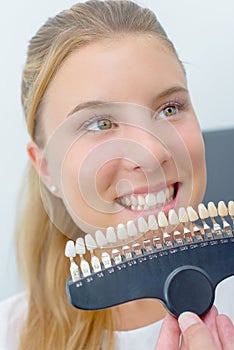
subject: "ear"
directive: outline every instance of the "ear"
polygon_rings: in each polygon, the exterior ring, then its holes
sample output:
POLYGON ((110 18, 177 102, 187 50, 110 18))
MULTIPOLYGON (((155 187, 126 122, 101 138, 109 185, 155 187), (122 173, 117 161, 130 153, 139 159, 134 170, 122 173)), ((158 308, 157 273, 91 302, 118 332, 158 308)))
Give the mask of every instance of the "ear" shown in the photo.
POLYGON ((43 183, 48 189, 51 192, 55 195, 58 196, 58 189, 54 183, 53 184, 53 179, 48 169, 47 161, 43 156, 43 152, 37 145, 34 141, 30 141, 27 145, 27 152, 30 160, 38 174, 40 178, 40 179, 43 183))

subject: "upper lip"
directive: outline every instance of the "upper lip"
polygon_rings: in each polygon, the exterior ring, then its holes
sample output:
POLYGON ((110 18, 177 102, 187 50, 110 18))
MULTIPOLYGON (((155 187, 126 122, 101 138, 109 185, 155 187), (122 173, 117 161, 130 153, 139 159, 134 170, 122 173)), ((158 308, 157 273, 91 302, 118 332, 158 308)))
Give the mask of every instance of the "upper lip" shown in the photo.
POLYGON ((143 194, 154 193, 158 192, 162 190, 164 190, 171 185, 174 185, 178 183, 179 182, 172 181, 170 181, 166 183, 165 182, 157 184, 158 185, 152 186, 144 186, 136 188, 133 191, 123 194, 122 195, 117 197, 116 199, 120 199, 126 196, 129 196, 133 194, 143 194))

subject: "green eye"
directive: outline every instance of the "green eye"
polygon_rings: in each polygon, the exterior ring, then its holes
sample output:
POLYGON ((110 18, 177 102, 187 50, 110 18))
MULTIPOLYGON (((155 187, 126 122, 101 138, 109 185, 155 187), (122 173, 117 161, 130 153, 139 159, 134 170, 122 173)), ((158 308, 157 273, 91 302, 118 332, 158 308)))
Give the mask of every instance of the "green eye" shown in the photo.
POLYGON ((161 113, 164 113, 162 114, 166 117, 170 117, 176 114, 177 114, 178 110, 175 106, 169 106, 165 108, 164 108, 161 113))
POLYGON ((111 121, 107 119, 102 119, 98 121, 97 122, 97 129, 102 130, 104 130, 111 129, 113 126, 111 121))

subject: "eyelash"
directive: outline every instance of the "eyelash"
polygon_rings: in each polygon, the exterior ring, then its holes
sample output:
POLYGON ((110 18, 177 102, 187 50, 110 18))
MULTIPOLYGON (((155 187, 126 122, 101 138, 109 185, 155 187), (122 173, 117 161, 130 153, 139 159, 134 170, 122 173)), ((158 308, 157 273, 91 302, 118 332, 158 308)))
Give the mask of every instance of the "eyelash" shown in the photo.
MULTIPOLYGON (((100 131, 107 131, 118 127, 118 122, 114 121, 112 117, 109 115, 102 115, 96 114, 98 115, 93 115, 89 120, 85 121, 81 127, 84 130, 95 132, 100 131), (92 124, 97 123, 104 120, 108 121, 112 124, 110 128, 105 130, 106 129, 97 129, 95 130, 90 128, 92 124)), ((180 102, 178 102, 174 100, 175 101, 169 101, 163 105, 157 110, 155 115, 155 119, 159 119, 158 118, 160 114, 161 113, 166 109, 171 107, 172 108, 176 108, 176 113, 171 116, 164 116, 163 118, 159 118, 160 119, 169 119, 174 118, 182 111, 186 110, 187 106, 188 108, 188 104, 186 101, 180 102)))

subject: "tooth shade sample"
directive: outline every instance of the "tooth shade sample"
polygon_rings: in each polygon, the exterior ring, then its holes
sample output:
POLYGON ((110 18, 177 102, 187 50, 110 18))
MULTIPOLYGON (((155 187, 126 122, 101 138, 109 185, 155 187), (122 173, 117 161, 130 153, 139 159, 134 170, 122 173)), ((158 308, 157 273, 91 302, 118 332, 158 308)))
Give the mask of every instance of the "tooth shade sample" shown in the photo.
POLYGON ((72 240, 70 240, 66 242, 65 252, 65 256, 69 258, 74 258, 76 255, 76 251, 74 243, 72 240))
POLYGON ((228 210, 225 203, 223 202, 225 201, 220 201, 218 204, 218 213, 220 216, 221 217, 227 216, 228 214, 228 210))
POLYGON ((158 213, 158 223, 159 227, 164 228, 168 226, 168 221, 164 212, 162 212, 162 211, 158 213))
POLYGON ((137 229, 133 221, 131 220, 127 222, 127 232, 129 237, 132 237, 137 236, 137 229))
POLYGON ((188 216, 190 221, 193 222, 197 220, 198 220, 198 215, 196 211, 190 206, 188 208, 187 206, 187 210, 188 216))
POLYGON ((92 234, 88 234, 86 235, 85 236, 85 240, 86 246, 89 251, 92 251, 97 248, 97 245, 94 239, 91 235, 92 234))
POLYGON ((148 224, 149 230, 150 230, 154 231, 158 229, 158 225, 156 219, 154 215, 149 215, 148 220, 148 224))
POLYGON ((147 223, 143 217, 139 217, 138 220, 138 226, 139 232, 144 234, 145 233, 149 230, 147 223))
POLYGON ((230 216, 234 216, 234 201, 229 201, 228 204, 228 208, 229 214, 230 216))
POLYGON ((119 240, 124 240, 128 238, 128 236, 125 226, 123 224, 119 224, 117 227, 117 236, 119 240))
POLYGON ((168 214, 168 218, 170 225, 175 226, 179 224, 179 219, 174 209, 170 209, 168 214))
POLYGON ((108 227, 106 231, 106 238, 109 243, 115 243, 117 242, 117 238, 113 227, 108 227))
POLYGON ((202 203, 198 205, 198 211, 199 215, 202 220, 207 219, 209 217, 209 213, 207 209, 203 203, 202 203))
POLYGON ((217 208, 216 207, 214 203, 213 202, 209 202, 208 205, 208 209, 209 215, 211 218, 215 218, 214 217, 218 216, 217 208))
POLYGON ((181 223, 187 223, 189 221, 187 212, 186 211, 184 207, 180 207, 178 212, 179 220, 181 223))
POLYGON ((95 234, 95 236, 97 244, 100 248, 105 247, 108 243, 108 242, 104 234, 101 230, 97 230, 95 234))
POLYGON ((83 238, 81 238, 81 237, 77 239, 76 242, 76 250, 77 254, 82 255, 84 255, 86 251, 85 244, 83 238))

